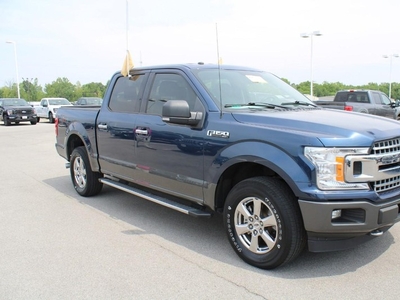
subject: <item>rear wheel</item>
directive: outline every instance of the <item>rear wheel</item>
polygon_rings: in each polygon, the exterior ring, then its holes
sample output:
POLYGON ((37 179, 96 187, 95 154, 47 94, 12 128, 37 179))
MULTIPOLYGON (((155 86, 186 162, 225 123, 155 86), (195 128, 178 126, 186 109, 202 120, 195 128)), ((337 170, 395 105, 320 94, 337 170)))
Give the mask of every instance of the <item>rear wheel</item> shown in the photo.
POLYGON ((229 193, 226 200, 224 210, 224 221, 227 234, 232 247, 241 258, 248 263, 256 267, 266 269, 273 269, 294 259, 301 253, 305 246, 306 238, 303 224, 299 208, 295 197, 285 183, 278 179, 266 177, 256 177, 240 181, 229 193))
POLYGON ((103 184, 99 180, 102 176, 102 174, 98 172, 93 172, 91 168, 86 150, 84 146, 81 146, 74 149, 71 155, 70 164, 70 173, 71 177, 74 187, 78 194, 85 197, 92 196, 97 194, 101 191, 103 184))
POLYGON ((36 125, 37 123, 37 121, 30 121, 31 125, 36 125))
POLYGON ((36 119, 38 124, 39 121, 40 123, 40 117, 38 117, 36 119))
POLYGON ((54 118, 52 113, 50 111, 49 114, 49 121, 50 123, 54 123, 54 118))

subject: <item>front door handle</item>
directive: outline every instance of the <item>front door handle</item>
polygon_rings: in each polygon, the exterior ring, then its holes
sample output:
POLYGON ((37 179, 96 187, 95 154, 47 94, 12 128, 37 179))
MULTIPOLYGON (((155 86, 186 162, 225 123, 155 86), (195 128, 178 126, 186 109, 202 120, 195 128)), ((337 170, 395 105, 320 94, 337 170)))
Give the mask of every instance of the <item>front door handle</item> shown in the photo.
POLYGON ((98 129, 105 130, 107 130, 108 127, 107 124, 98 124, 98 129))

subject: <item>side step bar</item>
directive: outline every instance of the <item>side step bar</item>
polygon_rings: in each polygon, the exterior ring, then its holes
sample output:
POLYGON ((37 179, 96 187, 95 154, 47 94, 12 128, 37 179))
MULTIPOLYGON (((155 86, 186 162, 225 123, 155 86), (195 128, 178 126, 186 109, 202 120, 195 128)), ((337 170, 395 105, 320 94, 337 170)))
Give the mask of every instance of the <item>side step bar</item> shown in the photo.
POLYGON ((213 215, 209 212, 205 211, 176 202, 163 197, 152 194, 119 182, 106 178, 102 178, 98 180, 106 185, 110 186, 123 191, 139 197, 153 202, 175 210, 185 214, 196 217, 210 217, 213 215))

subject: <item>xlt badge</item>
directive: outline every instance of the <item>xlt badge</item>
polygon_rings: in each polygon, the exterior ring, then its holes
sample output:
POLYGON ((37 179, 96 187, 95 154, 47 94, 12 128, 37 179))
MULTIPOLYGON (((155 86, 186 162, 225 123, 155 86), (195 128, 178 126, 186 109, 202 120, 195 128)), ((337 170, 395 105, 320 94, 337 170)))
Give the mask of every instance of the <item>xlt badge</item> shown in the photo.
POLYGON ((230 133, 226 131, 209 130, 207 132, 207 136, 216 137, 225 138, 229 138, 230 133))

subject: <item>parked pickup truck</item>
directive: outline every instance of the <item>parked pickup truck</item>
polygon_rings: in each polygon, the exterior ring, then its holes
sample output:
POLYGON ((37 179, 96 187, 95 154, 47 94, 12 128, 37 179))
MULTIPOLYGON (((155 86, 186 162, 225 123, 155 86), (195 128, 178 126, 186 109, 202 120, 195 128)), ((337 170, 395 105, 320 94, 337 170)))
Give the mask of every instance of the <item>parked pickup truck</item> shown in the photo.
POLYGON ((48 119, 50 123, 54 123, 55 117, 58 109, 62 106, 72 106, 72 105, 67 99, 63 98, 43 98, 38 106, 35 106, 35 110, 37 115, 37 122, 39 122, 40 118, 44 118, 48 119))
POLYGON ((36 120, 36 115, 34 110, 31 105, 29 105, 27 101, 23 99, 17 98, 0 98, 0 118, 3 122, 5 126, 9 126, 12 123, 18 124, 21 122, 29 122, 33 125, 36 125, 37 121, 36 120))
POLYGON ((398 105, 394 103, 382 92, 375 90, 343 90, 337 92, 332 102, 324 100, 314 101, 314 103, 325 108, 337 109, 342 110, 371 114, 385 117, 400 120, 398 105))
POLYGON ((233 250, 247 263, 260 268, 273 269, 296 258, 306 246, 312 252, 340 250, 352 247, 381 235, 400 220, 400 122, 375 116, 322 109, 314 104, 303 95, 270 73, 247 68, 198 64, 134 68, 126 78, 119 73, 114 74, 108 87, 101 107, 62 107, 57 111, 56 128, 56 151, 66 159, 75 191, 82 196, 98 195, 104 184, 193 216, 209 217, 216 213, 222 213, 226 233, 233 250))

